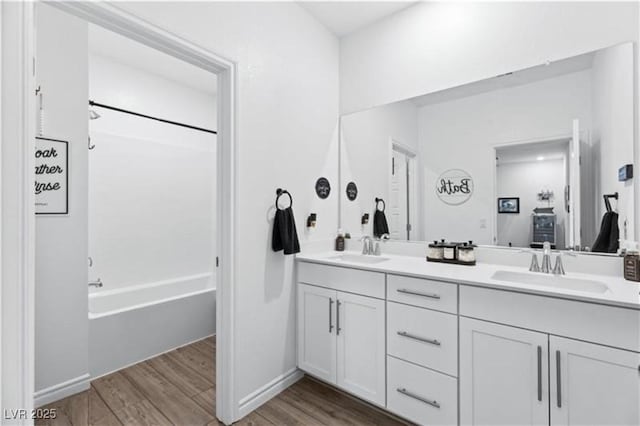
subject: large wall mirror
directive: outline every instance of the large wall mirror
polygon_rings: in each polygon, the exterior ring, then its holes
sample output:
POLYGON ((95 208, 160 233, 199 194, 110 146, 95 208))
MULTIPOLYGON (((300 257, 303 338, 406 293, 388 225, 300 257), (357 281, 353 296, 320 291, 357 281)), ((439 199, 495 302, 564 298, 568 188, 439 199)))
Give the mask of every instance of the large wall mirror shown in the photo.
POLYGON ((634 56, 632 42, 600 50, 449 89, 342 116, 340 159, 341 188, 340 219, 342 228, 356 237, 374 234, 374 211, 383 209, 391 239, 414 241, 472 241, 477 244, 511 247, 539 247, 547 240, 554 248, 614 253, 613 231, 602 224, 617 223, 620 239, 634 239, 634 180, 628 167, 634 161, 634 56), (348 197, 346 190, 351 181, 358 186, 357 198, 348 197))

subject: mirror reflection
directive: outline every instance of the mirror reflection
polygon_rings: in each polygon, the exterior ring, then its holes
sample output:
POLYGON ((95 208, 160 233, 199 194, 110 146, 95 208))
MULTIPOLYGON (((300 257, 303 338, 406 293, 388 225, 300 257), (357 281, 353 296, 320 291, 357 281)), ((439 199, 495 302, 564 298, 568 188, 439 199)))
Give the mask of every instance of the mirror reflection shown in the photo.
POLYGON ((346 115, 341 118, 341 227, 355 237, 375 235, 373 218, 383 209, 391 239, 415 241, 472 241, 476 244, 537 248, 547 241, 555 248, 615 253, 619 239, 634 239, 633 140, 633 45, 626 43, 575 57, 559 60, 492 78, 346 115), (347 186, 357 188, 357 197, 348 196, 347 186))

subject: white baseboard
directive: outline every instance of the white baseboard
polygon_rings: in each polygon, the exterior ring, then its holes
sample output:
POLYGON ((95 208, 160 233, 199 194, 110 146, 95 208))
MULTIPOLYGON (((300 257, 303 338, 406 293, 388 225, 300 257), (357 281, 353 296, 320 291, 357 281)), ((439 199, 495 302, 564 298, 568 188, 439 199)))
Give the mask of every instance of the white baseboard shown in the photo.
POLYGON ((35 392, 34 397, 34 405, 36 408, 89 389, 90 385, 90 376, 88 373, 69 380, 35 392))
POLYGON ((236 421, 244 417, 295 383, 305 375, 301 370, 295 368, 277 377, 273 380, 241 400, 239 404, 238 418, 236 421))

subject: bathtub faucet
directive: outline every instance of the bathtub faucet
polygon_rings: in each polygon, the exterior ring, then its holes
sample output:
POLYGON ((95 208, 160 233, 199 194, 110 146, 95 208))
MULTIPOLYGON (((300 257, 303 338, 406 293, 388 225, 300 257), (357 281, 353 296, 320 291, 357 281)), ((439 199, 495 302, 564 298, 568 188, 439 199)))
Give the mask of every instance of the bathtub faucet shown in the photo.
POLYGON ((98 288, 103 287, 103 284, 100 278, 99 277, 96 281, 90 282, 87 284, 91 287, 96 287, 98 288))

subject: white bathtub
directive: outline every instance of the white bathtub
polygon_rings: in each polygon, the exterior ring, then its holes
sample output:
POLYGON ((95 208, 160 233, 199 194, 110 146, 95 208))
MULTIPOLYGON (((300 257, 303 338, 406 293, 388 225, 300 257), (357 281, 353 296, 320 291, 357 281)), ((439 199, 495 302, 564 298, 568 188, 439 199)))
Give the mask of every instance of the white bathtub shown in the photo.
POLYGON ((199 274, 166 281, 128 287, 121 289, 95 291, 89 293, 89 361, 91 378, 95 378, 211 335, 215 333, 215 286, 212 274, 199 274))

